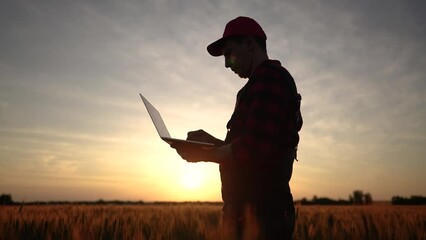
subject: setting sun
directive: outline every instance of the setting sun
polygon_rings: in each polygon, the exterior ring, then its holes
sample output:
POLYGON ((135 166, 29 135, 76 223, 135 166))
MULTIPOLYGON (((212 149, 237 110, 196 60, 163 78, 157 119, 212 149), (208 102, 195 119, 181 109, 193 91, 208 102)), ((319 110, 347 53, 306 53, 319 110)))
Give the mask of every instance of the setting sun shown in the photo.
POLYGON ((184 163, 176 165, 171 172, 163 172, 164 175, 169 175, 170 177, 161 181, 165 182, 169 182, 164 186, 163 191, 170 195, 173 195, 175 201, 193 201, 194 198, 198 201, 221 201, 221 186, 219 173, 217 165, 203 162, 197 163, 188 163, 184 161, 184 163))
POLYGON ((183 175, 182 173, 181 183, 184 188, 191 190, 199 188, 203 184, 204 178, 201 172, 197 171, 197 169, 187 169, 187 170, 183 175))

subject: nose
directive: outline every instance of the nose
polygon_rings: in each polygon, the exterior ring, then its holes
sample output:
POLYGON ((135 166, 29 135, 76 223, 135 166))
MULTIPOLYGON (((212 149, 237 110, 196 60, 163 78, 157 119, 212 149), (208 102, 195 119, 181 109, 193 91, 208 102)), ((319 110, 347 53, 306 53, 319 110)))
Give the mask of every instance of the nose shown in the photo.
POLYGON ((225 57, 225 67, 228 68, 232 67, 234 63, 234 61, 232 57, 225 57))
POLYGON ((225 57, 225 68, 229 68, 230 66, 230 61, 228 57, 225 57))

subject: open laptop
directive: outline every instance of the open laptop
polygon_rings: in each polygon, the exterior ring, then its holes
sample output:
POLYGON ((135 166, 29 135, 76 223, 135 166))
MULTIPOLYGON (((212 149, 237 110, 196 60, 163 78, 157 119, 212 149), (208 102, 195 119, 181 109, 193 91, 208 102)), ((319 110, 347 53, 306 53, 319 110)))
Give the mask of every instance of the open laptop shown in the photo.
POLYGON ((160 114, 156 108, 141 94, 139 94, 141 98, 144 103, 147 110, 155 126, 157 131, 161 138, 162 139, 166 142, 170 144, 177 142, 181 144, 187 144, 191 146, 197 147, 210 148, 216 146, 212 143, 203 142, 197 141, 188 140, 176 139, 171 137, 163 120, 160 114))

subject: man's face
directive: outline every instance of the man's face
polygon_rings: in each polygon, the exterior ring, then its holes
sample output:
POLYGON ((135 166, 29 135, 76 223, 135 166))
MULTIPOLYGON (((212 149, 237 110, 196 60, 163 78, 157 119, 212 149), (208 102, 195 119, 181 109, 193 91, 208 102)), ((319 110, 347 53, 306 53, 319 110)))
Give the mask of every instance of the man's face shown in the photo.
POLYGON ((252 57, 245 40, 243 40, 241 44, 231 40, 228 40, 224 45, 223 49, 223 53, 225 60, 225 67, 230 69, 236 74, 242 78, 246 78, 250 77, 252 69, 251 70, 252 64, 252 57))

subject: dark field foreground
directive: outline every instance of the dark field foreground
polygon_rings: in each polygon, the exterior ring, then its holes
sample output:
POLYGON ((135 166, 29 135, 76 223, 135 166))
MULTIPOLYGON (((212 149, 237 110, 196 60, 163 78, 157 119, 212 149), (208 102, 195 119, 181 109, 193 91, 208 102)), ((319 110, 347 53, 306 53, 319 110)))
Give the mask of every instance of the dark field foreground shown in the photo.
MULTIPOLYGON (((199 240, 208 239, 215 240, 220 239, 221 206, 204 204, 187 204, 183 205, 46 205, 17 206, 0 206, 0 239, 133 239, 148 239, 199 240)), ((295 240, 306 239, 379 239, 402 240, 406 239, 421 240, 426 240, 426 206, 369 205, 371 206, 298 206, 298 216, 296 221, 295 240)))

